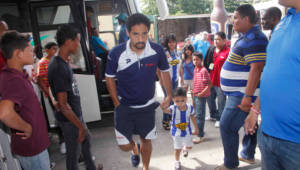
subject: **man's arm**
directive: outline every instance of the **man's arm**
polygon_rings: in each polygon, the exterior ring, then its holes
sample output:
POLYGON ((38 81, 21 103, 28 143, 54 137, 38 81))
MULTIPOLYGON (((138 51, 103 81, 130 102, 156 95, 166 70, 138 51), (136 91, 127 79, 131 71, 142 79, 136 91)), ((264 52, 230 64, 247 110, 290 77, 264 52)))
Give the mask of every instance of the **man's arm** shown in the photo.
POLYGON ((100 44, 98 44, 98 47, 102 49, 105 53, 109 53, 109 52, 105 47, 100 44))
POLYGON ((169 71, 164 71, 166 72, 161 72, 161 75, 163 82, 165 90, 166 90, 167 96, 161 104, 161 106, 163 109, 168 107, 170 105, 172 94, 172 88, 171 79, 169 71))
POLYGON ((46 84, 44 84, 42 79, 47 76, 41 76, 39 75, 37 79, 37 83, 42 90, 46 96, 44 97, 49 97, 50 96, 49 91, 49 89, 44 85, 46 84))
MULTIPOLYGON (((254 93, 257 88, 258 85, 260 81, 261 74, 265 64, 265 62, 257 62, 255 63, 251 63, 250 66, 251 67, 250 70, 248 80, 245 91, 245 95, 249 96, 253 96, 254 93)), ((248 112, 250 111, 250 107, 252 102, 252 98, 250 97, 248 97, 244 96, 241 102, 241 110, 245 111, 243 112, 248 112)))
POLYGON ((25 133, 17 133, 17 135, 25 136, 21 138, 23 139, 26 139, 30 137, 32 133, 32 128, 30 124, 25 121, 15 112, 14 108, 15 104, 12 101, 8 100, 2 100, 0 103, 0 120, 7 126, 13 129, 24 132, 25 133))
POLYGON ((73 111, 72 109, 67 102, 67 93, 65 92, 58 92, 57 94, 58 106, 63 115, 75 126, 78 128, 78 142, 81 143, 83 142, 86 136, 86 130, 84 126, 81 122, 77 117, 73 111))
POLYGON ((107 88, 111 96, 114 106, 116 107, 120 105, 120 102, 117 96, 116 85, 114 77, 106 77, 105 80, 106 78, 106 82, 107 88))

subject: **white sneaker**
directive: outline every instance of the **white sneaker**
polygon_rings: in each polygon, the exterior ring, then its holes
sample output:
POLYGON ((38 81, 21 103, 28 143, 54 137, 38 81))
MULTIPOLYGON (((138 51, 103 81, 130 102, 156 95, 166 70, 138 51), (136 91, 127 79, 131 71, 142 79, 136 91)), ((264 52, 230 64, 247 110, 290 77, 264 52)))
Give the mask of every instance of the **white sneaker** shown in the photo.
POLYGON ((198 137, 198 136, 194 138, 193 141, 194 144, 198 144, 204 141, 205 138, 203 137, 198 137))
POLYGON ((66 149, 65 142, 64 142, 60 144, 60 153, 62 154, 66 154, 66 149))
POLYGON ((207 121, 210 120, 211 121, 215 121, 216 119, 217 118, 213 118, 209 116, 205 117, 206 122, 207 121))
POLYGON ((218 128, 220 127, 220 121, 216 121, 215 123, 215 127, 218 128))
POLYGON ((175 170, 181 170, 181 163, 178 161, 176 161, 175 164, 175 170))

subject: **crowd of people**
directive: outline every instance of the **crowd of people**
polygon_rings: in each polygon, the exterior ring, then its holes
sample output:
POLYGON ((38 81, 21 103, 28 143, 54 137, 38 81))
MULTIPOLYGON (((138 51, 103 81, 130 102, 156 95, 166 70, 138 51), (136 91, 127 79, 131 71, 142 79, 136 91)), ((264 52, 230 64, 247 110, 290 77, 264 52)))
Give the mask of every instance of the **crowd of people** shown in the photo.
MULTIPOLYGON (((164 47, 149 40, 150 21, 145 15, 138 13, 128 16, 119 14, 118 19, 122 26, 123 42, 109 51, 104 42, 100 39, 95 28, 90 29, 90 36, 96 55, 104 59, 107 54, 105 73, 106 84, 115 108, 114 115, 116 140, 120 149, 125 152, 131 152, 131 164, 136 168, 142 160, 144 170, 149 170, 152 148, 152 140, 157 137, 155 110, 160 106, 163 111, 162 127, 170 131, 174 144, 175 170, 181 170, 180 153, 186 158, 193 145, 205 141, 205 120, 215 120, 215 128, 219 128, 224 152, 224 163, 214 170, 236 169, 241 161, 251 164, 255 162, 254 158, 257 141, 262 157, 262 170, 300 169, 300 127, 298 87, 300 83, 300 77, 297 73, 300 64, 297 50, 300 19, 299 20, 300 1, 279 0, 280 5, 290 8, 285 17, 281 20, 281 12, 277 7, 268 8, 262 18, 262 29, 271 30, 271 35, 266 36, 257 24, 257 15, 255 9, 249 4, 239 6, 235 11, 233 17, 233 30, 239 34, 238 39, 228 47, 225 32, 215 32, 213 45, 208 42, 208 32, 202 32, 200 40, 191 36, 187 38, 182 51, 177 51, 177 40, 174 34, 167 35, 161 42, 164 47), (158 77, 165 96, 162 102, 158 103, 155 98, 155 83, 158 77), (245 131, 242 142, 242 149, 239 154, 239 129, 244 126, 245 131), (133 140, 134 133, 140 136, 140 143, 133 140), (205 118, 207 102, 210 114, 205 118), (193 102, 188 103, 189 93, 193 102), (258 118, 261 114, 261 120, 258 127, 258 118)), ((48 43, 45 47, 47 55, 39 61, 37 75, 35 80, 28 78, 28 71, 24 72, 24 66, 34 64, 34 52, 29 35, 9 30, 5 22, 0 21, 0 67, 0 91, 1 95, 0 108, 0 121, 12 129, 11 138, 11 150, 24 170, 50 170, 50 161, 47 149, 50 144, 45 117, 40 105, 39 99, 32 86, 32 81, 35 81, 51 104, 61 131, 61 143, 66 148, 66 169, 78 170, 78 157, 82 154, 88 170, 103 169, 102 165, 96 166, 91 151, 90 133, 83 119, 78 87, 69 63, 70 55, 75 54, 80 46, 80 33, 69 25, 59 26, 56 35, 56 42, 48 43)))

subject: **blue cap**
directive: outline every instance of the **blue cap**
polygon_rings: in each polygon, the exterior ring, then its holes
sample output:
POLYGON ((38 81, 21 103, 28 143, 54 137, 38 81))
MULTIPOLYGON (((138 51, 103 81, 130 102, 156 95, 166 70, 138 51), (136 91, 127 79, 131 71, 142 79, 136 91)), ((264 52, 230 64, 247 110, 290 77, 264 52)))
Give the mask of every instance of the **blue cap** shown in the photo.
POLYGON ((120 13, 116 18, 119 20, 126 22, 126 21, 128 17, 126 13, 120 13))

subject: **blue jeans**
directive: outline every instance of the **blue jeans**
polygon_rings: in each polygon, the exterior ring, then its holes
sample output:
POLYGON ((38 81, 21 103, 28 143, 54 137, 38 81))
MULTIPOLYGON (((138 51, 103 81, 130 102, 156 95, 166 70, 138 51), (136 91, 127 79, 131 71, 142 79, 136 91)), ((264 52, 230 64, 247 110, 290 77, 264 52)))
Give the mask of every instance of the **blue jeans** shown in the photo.
POLYGON ((207 99, 208 106, 210 113, 210 117, 212 118, 216 118, 217 114, 218 110, 217 112, 216 102, 216 98, 217 94, 215 88, 212 87, 210 90, 210 95, 207 99))
POLYGON ((217 121, 220 121, 220 118, 224 109, 224 108, 226 101, 226 97, 224 93, 221 89, 221 88, 217 86, 213 86, 211 89, 211 94, 208 98, 207 100, 210 111, 210 117, 215 118, 216 118, 217 121), (216 97, 218 101, 218 110, 216 107, 216 97))
POLYGON ((262 160, 262 170, 300 170, 300 144, 272 137, 263 133, 261 129, 262 128, 259 128, 258 133, 258 144, 261 152, 262 160))
POLYGON ((92 157, 90 149, 91 146, 90 141, 90 134, 88 129, 82 118, 78 118, 84 125, 86 129, 86 137, 84 141, 80 144, 77 142, 78 134, 78 128, 75 126, 70 122, 64 122, 58 121, 59 125, 63 132, 64 138, 65 136, 66 150, 66 164, 67 170, 79 170, 78 165, 78 161, 80 153, 82 153, 86 167, 87 170, 96 170, 96 167, 93 160, 92 161, 92 157))
MULTIPOLYGON (((220 129, 221 135, 224 151, 224 163, 227 168, 236 168, 239 164, 238 156, 239 140, 239 129, 243 126, 245 118, 247 117, 247 113, 240 110, 237 106, 241 103, 242 97, 240 96, 228 96, 224 110, 221 117, 220 124, 220 129)), ((243 144, 243 148, 240 154, 243 158, 248 159, 254 159, 255 150, 257 142, 256 138, 256 134, 254 135, 244 135, 242 143, 243 144)))
POLYGON ((22 168, 25 170, 50 170, 50 164, 49 155, 47 149, 45 149, 45 150, 38 154, 33 156, 25 156, 15 155, 17 159, 18 159, 20 163, 22 168))
POLYGON ((197 124, 199 131, 198 137, 199 135, 199 137, 203 137, 204 135, 205 116, 206 110, 206 104, 205 106, 207 98, 205 97, 197 98, 199 97, 194 96, 195 107, 196 117, 197 124))

